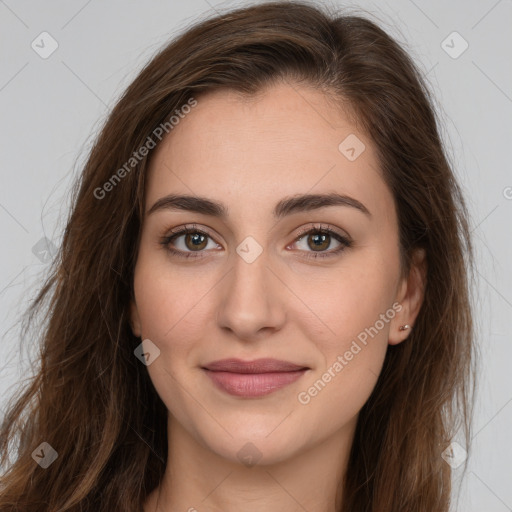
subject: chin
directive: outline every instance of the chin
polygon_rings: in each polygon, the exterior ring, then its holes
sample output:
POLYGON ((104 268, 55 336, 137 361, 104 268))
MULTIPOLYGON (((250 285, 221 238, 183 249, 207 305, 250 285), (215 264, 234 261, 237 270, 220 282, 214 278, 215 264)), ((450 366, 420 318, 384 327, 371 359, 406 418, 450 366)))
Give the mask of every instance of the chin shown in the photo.
POLYGON ((274 465, 291 458, 306 448, 303 444, 304 439, 297 433, 284 428, 280 429, 279 422, 273 422, 272 425, 264 423, 257 425, 253 424, 245 430, 241 425, 235 430, 236 434, 232 437, 227 434, 221 437, 207 438, 202 440, 206 445, 213 452, 229 461, 251 467, 256 464, 260 466, 274 465))

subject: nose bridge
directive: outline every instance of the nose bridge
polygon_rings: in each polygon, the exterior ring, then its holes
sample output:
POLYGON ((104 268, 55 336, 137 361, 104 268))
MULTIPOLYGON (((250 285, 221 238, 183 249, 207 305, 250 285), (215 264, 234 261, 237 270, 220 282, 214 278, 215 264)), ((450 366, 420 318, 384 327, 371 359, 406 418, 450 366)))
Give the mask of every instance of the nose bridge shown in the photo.
POLYGON ((223 295, 219 308, 218 316, 219 324, 232 330, 238 337, 249 338, 265 327, 277 328, 284 319, 284 311, 276 276, 272 269, 271 254, 269 250, 264 248, 254 237, 248 236, 236 247, 236 252, 232 255, 231 268, 223 290, 223 295))

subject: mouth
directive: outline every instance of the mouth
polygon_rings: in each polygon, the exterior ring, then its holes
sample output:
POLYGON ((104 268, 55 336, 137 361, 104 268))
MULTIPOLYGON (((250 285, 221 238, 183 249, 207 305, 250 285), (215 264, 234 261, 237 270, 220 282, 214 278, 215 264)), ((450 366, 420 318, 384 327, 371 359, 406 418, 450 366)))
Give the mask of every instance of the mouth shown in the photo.
POLYGON ((225 359, 207 364, 202 369, 213 382, 217 388, 231 395, 246 398, 252 398, 264 396, 274 392, 296 381, 310 369, 309 367, 275 359, 260 359, 252 361, 244 361, 237 359, 225 359))

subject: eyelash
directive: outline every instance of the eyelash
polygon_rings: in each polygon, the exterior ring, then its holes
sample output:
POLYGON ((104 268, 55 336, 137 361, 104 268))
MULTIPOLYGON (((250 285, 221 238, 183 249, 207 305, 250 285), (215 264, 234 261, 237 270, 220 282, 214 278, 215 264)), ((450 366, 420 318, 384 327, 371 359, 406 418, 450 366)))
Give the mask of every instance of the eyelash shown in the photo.
MULTIPOLYGON (((352 247, 352 241, 327 227, 318 226, 310 227, 302 229, 292 243, 297 242, 309 234, 327 234, 331 236, 341 244, 339 248, 330 251, 312 252, 305 256, 306 259, 329 258, 337 255, 346 249, 352 247)), ((173 255, 184 258, 203 258, 203 251, 189 252, 173 249, 169 245, 173 240, 184 234, 200 234, 212 239, 208 233, 192 225, 183 227, 176 230, 171 230, 169 235, 167 235, 161 239, 161 245, 173 255)))

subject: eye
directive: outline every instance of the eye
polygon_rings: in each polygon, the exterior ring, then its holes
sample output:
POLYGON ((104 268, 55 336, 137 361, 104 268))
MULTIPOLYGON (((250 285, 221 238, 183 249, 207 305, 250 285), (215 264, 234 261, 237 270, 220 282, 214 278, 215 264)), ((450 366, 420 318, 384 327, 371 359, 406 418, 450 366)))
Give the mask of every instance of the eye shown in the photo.
MULTIPOLYGON (((193 226, 186 226, 173 231, 161 240, 161 244, 171 253, 180 257, 190 258, 203 257, 201 253, 204 249, 208 248, 208 238, 211 238, 208 233, 196 228, 194 224, 193 226), (176 250, 172 245, 179 246, 176 250), (178 244, 175 240, 179 240, 178 244)), ((219 247, 211 240, 210 240, 214 246, 209 248, 212 249, 219 247)))
MULTIPOLYGON (((303 257, 308 258, 323 258, 335 256, 342 252, 346 248, 352 246, 352 241, 345 236, 332 229, 321 225, 318 227, 310 227, 302 230, 292 244, 287 247, 299 243, 303 243, 303 248, 299 251, 309 253, 303 257), (338 246, 334 249, 328 251, 324 250, 331 246, 333 240, 337 242, 338 246)), ((193 225, 173 230, 167 235, 163 237, 160 243, 172 254, 179 257, 188 258, 200 258, 204 257, 204 249, 218 249, 219 247, 207 232, 197 228, 193 225), (212 247, 208 247, 209 240, 212 244, 212 247)))
POLYGON ((302 243, 302 250, 307 253, 306 258, 323 258, 335 256, 337 255, 347 248, 352 246, 352 242, 345 236, 327 227, 322 227, 320 224, 320 227, 307 228, 300 233, 299 237, 295 240, 294 244, 302 243), (333 239, 338 243, 338 247, 328 251, 324 250, 331 246, 333 239), (307 249, 313 249, 310 251, 307 249))

